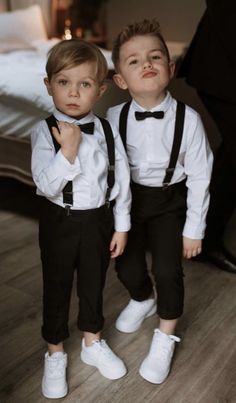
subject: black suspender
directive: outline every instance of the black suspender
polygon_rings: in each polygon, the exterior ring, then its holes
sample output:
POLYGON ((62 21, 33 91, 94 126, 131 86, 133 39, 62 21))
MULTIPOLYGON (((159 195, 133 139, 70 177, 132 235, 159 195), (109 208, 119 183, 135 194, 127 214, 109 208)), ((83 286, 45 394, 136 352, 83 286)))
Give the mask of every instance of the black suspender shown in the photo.
POLYGON ((171 181, 174 172, 178 157, 180 149, 182 139, 184 123, 185 113, 185 104, 179 101, 177 101, 176 117, 175 124, 175 128, 173 141, 170 159, 168 167, 166 170, 166 173, 163 182, 163 187, 166 188, 168 187, 171 181))
POLYGON ((111 127, 109 123, 106 119, 96 116, 99 118, 103 128, 104 133, 106 140, 108 155, 109 163, 107 181, 107 190, 106 194, 105 199, 106 204, 109 205, 109 201, 112 188, 114 186, 115 180, 115 149, 113 133, 111 127))
MULTIPOLYGON (((115 150, 113 133, 109 122, 105 119, 98 117, 100 120, 103 128, 107 146, 108 155, 109 163, 107 179, 107 190, 105 198, 105 202, 109 207, 109 200, 112 188, 114 186, 115 178, 115 150)), ((68 181, 66 185, 63 190, 63 203, 67 206, 73 206, 73 185, 72 181, 68 181)), ((60 149, 60 146, 54 137, 52 133, 52 127, 56 127, 59 130, 56 118, 52 115, 46 119, 46 122, 50 131, 56 152, 60 149)))
MULTIPOLYGON (((172 147, 169 164, 166 170, 165 176, 163 182, 163 189, 166 189, 169 185, 171 181, 174 172, 178 157, 180 149, 182 139, 184 123, 185 113, 185 104, 177 100, 176 118, 175 123, 175 128, 173 142, 172 147)), ((126 136, 127 132, 127 123, 129 110, 131 102, 131 101, 125 103, 120 113, 119 124, 120 135, 125 148, 126 150, 127 148, 126 136)))
MULTIPOLYGON (((73 186, 72 181, 68 181, 64 188, 63 189, 63 203, 67 206, 72 206, 73 204, 73 186)), ((60 148, 60 146, 56 140, 52 133, 52 127, 56 127, 59 131, 59 129, 56 118, 55 118, 53 114, 46 119, 47 124, 51 134, 53 142, 56 151, 57 153, 60 148)))
POLYGON ((50 131, 52 137, 53 143, 56 151, 57 153, 60 148, 60 146, 53 135, 52 134, 52 127, 56 127, 58 130, 59 132, 59 129, 56 118, 55 119, 54 115, 50 115, 46 120, 46 122, 50 131))
POLYGON ((127 152, 127 143, 126 139, 127 129, 127 125, 129 109, 131 104, 131 101, 130 101, 126 103, 125 103, 121 110, 119 122, 119 129, 120 135, 125 149, 127 152))

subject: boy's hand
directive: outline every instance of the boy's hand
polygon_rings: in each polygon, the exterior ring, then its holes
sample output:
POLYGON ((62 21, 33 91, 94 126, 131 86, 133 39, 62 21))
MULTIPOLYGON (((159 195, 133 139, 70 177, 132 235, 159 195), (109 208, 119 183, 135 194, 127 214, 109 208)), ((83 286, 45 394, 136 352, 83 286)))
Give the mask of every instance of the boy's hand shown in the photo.
POLYGON ((54 126, 52 129, 53 136, 54 136, 56 140, 61 146, 61 151, 65 157, 66 158, 68 159, 70 163, 73 163, 77 155, 80 142, 81 142, 81 132, 79 126, 66 122, 58 122, 58 127, 59 125, 60 133, 54 126))
POLYGON ((128 237, 128 233, 126 232, 114 232, 110 245, 111 258, 114 258, 122 254, 126 245, 128 237))
POLYGON ((202 247, 202 240, 186 238, 187 237, 183 237, 183 256, 188 259, 189 259, 192 257, 194 257, 201 253, 202 247))

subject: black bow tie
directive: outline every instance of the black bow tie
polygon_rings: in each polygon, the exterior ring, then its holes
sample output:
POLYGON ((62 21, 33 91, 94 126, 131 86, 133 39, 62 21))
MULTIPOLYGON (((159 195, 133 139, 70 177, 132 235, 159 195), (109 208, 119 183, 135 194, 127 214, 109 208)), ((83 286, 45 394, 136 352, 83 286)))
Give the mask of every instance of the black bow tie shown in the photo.
POLYGON ((77 125, 80 127, 81 131, 87 134, 91 134, 91 136, 94 132, 94 122, 90 122, 90 123, 81 124, 77 125))
POLYGON ((162 119, 164 117, 164 113, 163 111, 159 111, 149 112, 151 111, 140 112, 136 111, 135 114, 136 120, 143 120, 149 117, 153 117, 157 119, 162 119))

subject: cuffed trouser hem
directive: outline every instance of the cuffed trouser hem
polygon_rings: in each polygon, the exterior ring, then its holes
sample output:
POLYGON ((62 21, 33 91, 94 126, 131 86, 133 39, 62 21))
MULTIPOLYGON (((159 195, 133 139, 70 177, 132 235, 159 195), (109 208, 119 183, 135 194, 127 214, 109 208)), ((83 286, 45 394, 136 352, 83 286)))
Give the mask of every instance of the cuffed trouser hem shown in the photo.
POLYGON ((146 300, 149 299, 153 292, 153 288, 152 285, 150 285, 137 292, 138 291, 129 291, 131 298, 136 301, 141 302, 146 300))
POLYGON ((104 321, 103 323, 98 325, 99 324, 94 325, 78 322, 77 325, 78 329, 83 332, 87 332, 95 334, 101 332, 104 326, 104 321))
POLYGON ((51 344, 56 345, 62 342, 68 338, 69 338, 70 335, 69 332, 59 334, 55 335, 52 335, 48 334, 42 327, 42 331, 41 333, 43 338, 47 343, 51 344))
POLYGON ((159 311, 161 310, 157 309, 157 310, 157 315, 158 315, 160 319, 169 320, 173 320, 177 319, 181 317, 183 313, 183 310, 176 312, 178 311, 174 312, 159 311))

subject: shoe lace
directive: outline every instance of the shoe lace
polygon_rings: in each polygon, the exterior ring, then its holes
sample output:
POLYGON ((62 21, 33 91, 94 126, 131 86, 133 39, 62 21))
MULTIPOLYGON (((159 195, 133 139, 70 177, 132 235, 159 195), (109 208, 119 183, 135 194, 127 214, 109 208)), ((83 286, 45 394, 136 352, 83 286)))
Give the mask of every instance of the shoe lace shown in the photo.
POLYGON ((102 356, 109 358, 107 359, 112 359, 114 355, 114 354, 107 344, 105 340, 103 339, 99 340, 97 340, 93 341, 93 344, 95 344, 99 350, 102 356))
POLYGON ((49 361, 49 365, 48 368, 50 375, 58 376, 62 376, 64 375, 65 365, 65 359, 64 357, 62 358, 55 358, 49 361))
POLYGON ((163 338, 159 330, 160 329, 155 329, 154 332, 154 337, 152 345, 152 349, 157 352, 158 358, 158 360, 162 361, 166 361, 166 358, 170 353, 173 347, 173 343, 171 343, 171 340, 174 342, 180 342, 180 338, 176 336, 173 335, 169 336, 170 338, 171 339, 168 343, 168 340, 165 338, 163 338))

